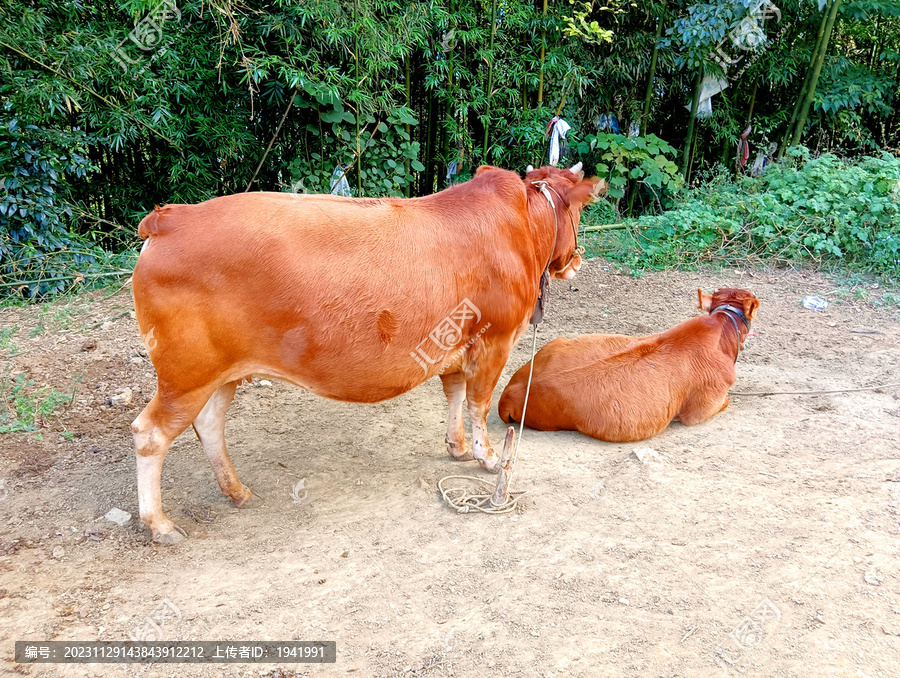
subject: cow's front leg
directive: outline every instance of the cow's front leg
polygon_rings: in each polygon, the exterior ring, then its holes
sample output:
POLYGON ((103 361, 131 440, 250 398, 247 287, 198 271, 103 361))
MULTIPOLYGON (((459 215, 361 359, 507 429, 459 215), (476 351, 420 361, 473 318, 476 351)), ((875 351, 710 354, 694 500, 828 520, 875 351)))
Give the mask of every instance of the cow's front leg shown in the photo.
POLYGON ((506 356, 484 356, 477 364, 478 366, 474 374, 469 377, 466 382, 467 399, 469 415, 472 423, 473 455, 485 469, 496 472, 499 458, 492 448, 489 440, 486 420, 491 404, 492 395, 501 374, 506 361, 506 356))
POLYGON ((470 400, 468 410, 472 424, 473 436, 473 450, 474 458, 487 470, 496 472, 499 458, 492 448, 488 436, 486 419, 490 406, 490 398, 486 403, 475 403, 470 400))
POLYGON ((465 437, 465 428, 463 418, 463 405, 466 395, 466 377, 461 371, 449 374, 441 374, 442 387, 448 402, 448 412, 446 441, 448 453, 457 460, 466 461, 474 459, 471 449, 467 445, 465 437))

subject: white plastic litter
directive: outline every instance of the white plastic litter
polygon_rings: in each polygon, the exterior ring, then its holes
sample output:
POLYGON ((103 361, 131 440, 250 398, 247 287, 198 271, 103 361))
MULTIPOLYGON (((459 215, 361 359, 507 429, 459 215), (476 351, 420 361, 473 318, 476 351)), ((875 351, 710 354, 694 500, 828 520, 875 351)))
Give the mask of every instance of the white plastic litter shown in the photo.
POLYGON ((829 305, 828 301, 819 297, 810 295, 804 297, 801 303, 804 308, 816 311, 826 310, 829 305))
POLYGON ((564 120, 560 118, 555 120, 552 128, 550 149, 549 154, 549 166, 556 166, 560 158, 560 144, 561 140, 565 140, 567 133, 571 126, 564 120))
POLYGON ((352 197, 352 193, 346 175, 347 166, 338 164, 332 174, 330 182, 331 188, 331 193, 335 195, 339 195, 348 197, 352 197))

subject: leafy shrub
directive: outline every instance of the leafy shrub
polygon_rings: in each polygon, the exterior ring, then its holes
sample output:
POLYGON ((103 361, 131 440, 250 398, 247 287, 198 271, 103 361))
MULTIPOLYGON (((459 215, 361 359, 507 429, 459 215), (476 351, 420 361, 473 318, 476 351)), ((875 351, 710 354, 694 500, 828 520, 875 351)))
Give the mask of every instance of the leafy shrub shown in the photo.
MULTIPOLYGON (((650 202, 660 204, 663 193, 670 194, 684 183, 677 166, 668 156, 677 156, 677 150, 654 134, 632 137, 619 134, 603 133, 596 135, 587 135, 576 146, 578 153, 584 160, 587 173, 594 173, 607 179, 609 186, 608 197, 617 201, 625 196, 629 180, 649 187, 650 202)), ((637 186, 633 183, 632 190, 637 190, 637 186)))
MULTIPOLYGON (((421 144, 412 141, 405 127, 417 125, 417 121, 406 107, 395 108, 384 120, 378 121, 371 115, 361 116, 357 149, 356 117, 330 92, 316 94, 319 104, 324 103, 332 107, 320 111, 321 122, 330 125, 331 135, 321 140, 324 154, 313 151, 296 156, 287 167, 292 192, 330 193, 331 189, 330 181, 335 170, 334 158, 340 158, 343 165, 350 165, 359 156, 355 167, 347 172, 346 176, 354 195, 375 196, 404 194, 414 180, 414 173, 425 169, 418 159, 421 144)), ((309 131, 318 134, 319 127, 309 124, 309 131)))
POLYGON ((789 262, 842 263, 879 274, 900 275, 900 159, 887 153, 850 162, 829 154, 810 159, 807 148, 791 149, 791 159, 784 164, 770 165, 762 178, 743 177, 736 182, 717 181, 683 195, 673 209, 657 216, 643 216, 627 224, 632 234, 618 249, 605 254, 638 265, 661 266, 717 259, 741 259, 751 256, 789 262))
POLYGON ((0 130, 0 186, 3 190, 0 208, 0 296, 24 294, 32 298, 46 296, 70 288, 73 282, 96 276, 115 257, 70 231, 69 221, 72 216, 67 178, 84 176, 93 169, 85 155, 86 135, 79 131, 49 131, 30 124, 22 126, 17 118, 13 117, 0 130))

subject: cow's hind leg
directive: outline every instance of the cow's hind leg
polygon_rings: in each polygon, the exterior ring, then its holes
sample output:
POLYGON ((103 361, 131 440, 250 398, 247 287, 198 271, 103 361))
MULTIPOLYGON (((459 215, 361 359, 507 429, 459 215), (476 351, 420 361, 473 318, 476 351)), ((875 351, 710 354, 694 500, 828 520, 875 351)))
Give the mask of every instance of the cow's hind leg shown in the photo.
POLYGON ((165 457, 173 440, 187 428, 209 398, 210 393, 195 391, 175 399, 165 401, 159 391, 132 424, 132 429, 135 447, 140 520, 150 529, 155 542, 167 545, 177 544, 187 535, 169 519, 163 511, 161 503, 161 472, 165 457))
POLYGON ((448 402, 447 434, 446 441, 448 452, 454 459, 466 461, 475 459, 466 442, 463 414, 463 406, 466 395, 466 376, 461 372, 454 373, 440 375, 444 392, 448 402))
POLYGON ((226 414, 232 402, 238 383, 235 381, 224 384, 215 391, 193 422, 193 426, 212 465, 216 479, 223 493, 231 499, 237 507, 244 507, 252 495, 251 492, 239 479, 227 450, 225 439, 225 428, 226 414))

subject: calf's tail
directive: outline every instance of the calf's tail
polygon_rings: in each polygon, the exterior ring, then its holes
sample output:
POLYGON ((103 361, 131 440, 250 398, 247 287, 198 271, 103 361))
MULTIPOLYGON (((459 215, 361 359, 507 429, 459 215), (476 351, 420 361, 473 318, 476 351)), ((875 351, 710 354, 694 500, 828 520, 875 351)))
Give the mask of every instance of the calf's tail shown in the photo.
POLYGON ((507 386, 502 394, 498 404, 498 413, 501 419, 507 423, 512 423, 520 421, 522 406, 524 398, 524 388, 521 383, 516 383, 514 378, 507 386))

